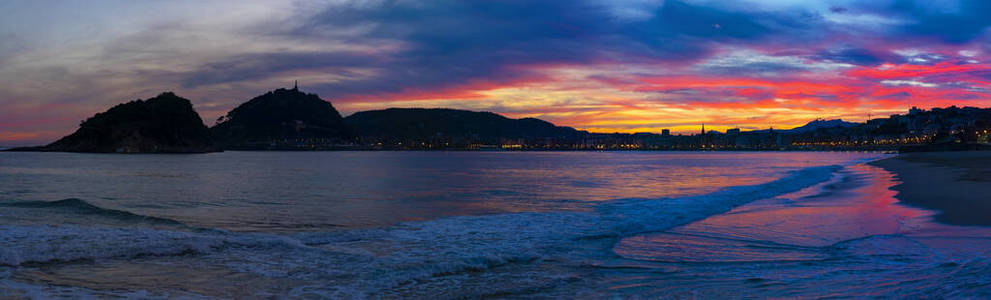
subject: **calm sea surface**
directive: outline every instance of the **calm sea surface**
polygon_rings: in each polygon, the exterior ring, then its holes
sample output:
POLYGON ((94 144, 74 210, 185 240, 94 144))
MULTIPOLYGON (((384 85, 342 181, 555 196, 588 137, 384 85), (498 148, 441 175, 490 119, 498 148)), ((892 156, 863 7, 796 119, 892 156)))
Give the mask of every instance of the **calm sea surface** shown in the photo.
POLYGON ((54 153, 3 153, 0 168, 0 201, 48 201, 76 198, 102 208, 122 210, 137 214, 174 219, 189 225, 238 231, 292 231, 346 227, 371 227, 389 225, 402 221, 434 219, 438 217, 518 212, 591 210, 599 202, 623 198, 656 198, 706 194, 728 186, 760 184, 782 177, 789 171, 814 166, 832 165, 878 155, 858 153, 794 153, 786 155, 775 153, 525 152, 224 152, 204 155, 121 155, 54 153))
POLYGON ((429 298, 542 296, 595 298, 613 296, 861 296, 916 295, 947 290, 963 296, 986 296, 991 270, 986 250, 991 248, 985 228, 952 227, 930 223, 930 212, 899 205, 888 188, 898 182, 890 173, 860 163, 885 156, 877 153, 679 152, 228 152, 198 155, 116 155, 56 153, 0 153, 0 295, 42 297, 87 295, 97 297, 220 297, 273 296, 366 298, 395 297, 429 298))

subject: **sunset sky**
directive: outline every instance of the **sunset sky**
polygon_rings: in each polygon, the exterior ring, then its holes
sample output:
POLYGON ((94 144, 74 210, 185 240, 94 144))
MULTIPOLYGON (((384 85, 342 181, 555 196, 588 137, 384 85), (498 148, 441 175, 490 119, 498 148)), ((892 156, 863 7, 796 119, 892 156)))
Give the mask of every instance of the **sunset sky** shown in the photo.
POLYGON ((191 100, 207 124, 248 99, 299 80, 301 89, 330 101, 346 116, 356 111, 392 107, 443 107, 490 111, 513 117, 534 117, 595 132, 696 132, 700 123, 717 130, 735 127, 754 129, 795 127, 817 117, 862 121, 870 114, 877 116, 903 112, 910 107, 991 106, 991 1, 648 1, 319 1, 7 1, 0 3, 0 146, 45 144, 74 131, 80 121, 115 104, 171 91, 191 100))

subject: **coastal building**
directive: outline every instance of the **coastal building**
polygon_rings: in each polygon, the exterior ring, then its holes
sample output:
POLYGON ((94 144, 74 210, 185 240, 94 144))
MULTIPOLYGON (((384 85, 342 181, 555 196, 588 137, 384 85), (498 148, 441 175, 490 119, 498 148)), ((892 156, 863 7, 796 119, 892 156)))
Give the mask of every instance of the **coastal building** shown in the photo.
POLYGON ((705 149, 709 146, 711 142, 708 138, 708 137, 706 133, 704 124, 702 124, 701 127, 701 132, 699 136, 699 148, 705 149))

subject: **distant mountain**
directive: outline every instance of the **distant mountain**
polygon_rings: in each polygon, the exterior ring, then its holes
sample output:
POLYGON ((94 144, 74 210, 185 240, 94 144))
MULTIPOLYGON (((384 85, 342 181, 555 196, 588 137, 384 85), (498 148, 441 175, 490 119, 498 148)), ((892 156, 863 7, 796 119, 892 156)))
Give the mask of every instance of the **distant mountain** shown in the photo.
POLYGON ((20 149, 21 150, 78 152, 166 153, 198 153, 219 151, 212 141, 209 131, 198 114, 194 110, 189 100, 180 97, 170 92, 167 92, 146 100, 137 100, 117 105, 82 122, 79 129, 74 133, 46 146, 20 149))
POLYGON ((560 127, 548 122, 534 118, 512 119, 490 112, 478 112, 462 110, 448 109, 392 108, 389 109, 358 112, 344 119, 351 128, 355 128, 363 139, 373 138, 384 139, 428 140, 436 138, 448 138, 468 140, 485 143, 497 143, 502 139, 568 138, 573 138, 585 132, 568 127, 560 127))
POLYGON ((863 123, 846 122, 840 119, 828 120, 820 119, 816 119, 802 126, 791 129, 786 131, 794 133, 799 133, 810 132, 815 131, 819 129, 830 128, 843 128, 854 127, 863 123))
POLYGON ((345 124, 341 116, 331 103, 323 100, 315 94, 306 94, 293 87, 293 89, 279 89, 254 98, 240 105, 221 118, 211 130, 216 141, 226 149, 249 149, 253 150, 272 149, 302 149, 309 145, 317 144, 326 146, 341 143, 348 143, 355 137, 345 124))

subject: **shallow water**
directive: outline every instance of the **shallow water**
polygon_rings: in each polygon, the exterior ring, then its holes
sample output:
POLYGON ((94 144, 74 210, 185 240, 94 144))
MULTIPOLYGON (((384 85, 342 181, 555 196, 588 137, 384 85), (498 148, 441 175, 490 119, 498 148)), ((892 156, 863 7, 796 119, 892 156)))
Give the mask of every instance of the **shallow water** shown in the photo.
POLYGON ((554 296, 558 297, 659 296, 689 297, 698 296, 986 296, 991 270, 989 231, 984 228, 947 226, 930 223, 931 212, 898 205, 890 188, 895 182, 891 173, 858 163, 883 156, 873 153, 484 152, 229 152, 205 155, 107 155, 47 153, 0 153, 0 238, 6 247, 0 250, 0 295, 30 296, 235 297, 286 295, 301 297, 401 297, 554 296))
POLYGON ((848 296, 863 297, 986 297, 991 295, 991 228, 947 226, 931 222, 932 212, 900 205, 889 188, 895 184, 892 174, 873 166, 855 165, 841 169, 833 180, 802 192, 753 202, 727 212, 663 232, 626 237, 613 250, 624 258, 653 262, 647 269, 662 266, 677 268, 676 276, 655 278, 641 283, 649 293, 670 294, 731 295, 743 290, 748 295, 767 297, 848 296))
POLYGON ((709 193, 724 187, 762 183, 782 176, 787 171, 817 165, 829 165, 870 156, 862 153, 829 154, 797 153, 787 155, 760 153, 546 152, 225 152, 200 155, 123 155, 56 153, 0 153, 0 201, 49 201, 76 198, 98 207, 176 220, 192 226, 256 232, 325 230, 334 228, 379 227, 405 221, 434 219, 438 217, 533 211, 588 211, 598 202, 624 198, 676 197, 709 193))

